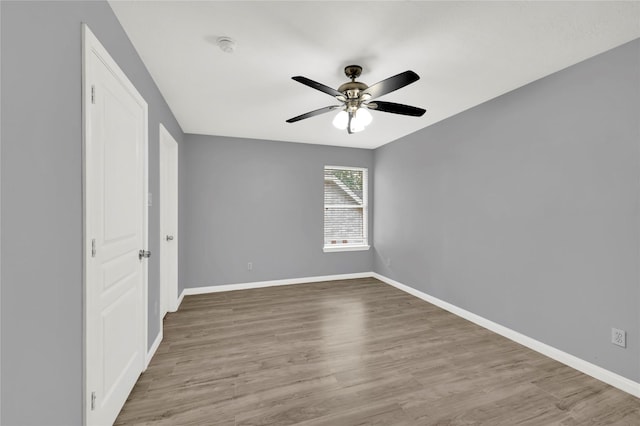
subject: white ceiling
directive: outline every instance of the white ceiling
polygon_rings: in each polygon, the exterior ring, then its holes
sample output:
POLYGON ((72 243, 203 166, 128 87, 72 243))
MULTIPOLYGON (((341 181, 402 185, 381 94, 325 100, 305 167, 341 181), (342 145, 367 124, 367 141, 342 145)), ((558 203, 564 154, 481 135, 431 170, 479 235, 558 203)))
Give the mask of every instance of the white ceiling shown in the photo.
POLYGON ((430 125, 521 86, 640 36, 640 2, 572 2, 345 1, 115 1, 110 4, 185 132, 192 133, 344 146, 374 148, 430 125), (373 111, 374 121, 364 132, 349 135, 332 127, 333 112, 290 124, 284 120, 337 102, 332 97, 292 80, 292 76, 301 75, 334 88, 347 81, 342 69, 353 62, 365 68, 359 80, 369 85, 409 69, 419 73, 421 80, 379 99, 426 108, 428 113, 419 118, 373 111), (230 36, 238 42, 234 54, 223 53, 214 42, 219 36, 230 36))

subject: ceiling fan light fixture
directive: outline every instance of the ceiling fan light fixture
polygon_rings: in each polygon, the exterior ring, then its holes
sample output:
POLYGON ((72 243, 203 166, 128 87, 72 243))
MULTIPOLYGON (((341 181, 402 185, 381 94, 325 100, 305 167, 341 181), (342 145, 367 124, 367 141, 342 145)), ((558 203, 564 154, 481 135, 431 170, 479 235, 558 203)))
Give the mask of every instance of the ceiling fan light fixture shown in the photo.
POLYGON ((365 128, 365 127, 362 123, 355 119, 355 116, 351 121, 351 128, 350 126, 351 133, 355 133, 363 131, 365 128))
POLYGON ((364 107, 359 107, 356 112, 355 115, 354 119, 364 127, 368 126, 372 121, 372 116, 368 110, 364 107))
POLYGON ((348 112, 346 116, 348 124, 344 128, 349 127, 349 133, 355 133, 363 131, 367 125, 371 123, 372 117, 369 111, 362 107, 359 107, 354 114, 353 112, 349 121, 349 117, 348 112))
POLYGON ((333 121, 333 125, 338 129, 343 130, 347 129, 349 118, 348 114, 345 110, 341 110, 334 118, 333 121))

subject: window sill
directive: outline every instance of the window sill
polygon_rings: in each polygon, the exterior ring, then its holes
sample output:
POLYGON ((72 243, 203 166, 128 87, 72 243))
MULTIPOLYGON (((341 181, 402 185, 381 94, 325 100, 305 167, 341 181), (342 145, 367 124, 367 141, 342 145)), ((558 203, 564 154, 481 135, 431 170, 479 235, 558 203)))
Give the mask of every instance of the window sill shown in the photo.
POLYGON ((324 252, 333 252, 354 251, 365 251, 370 249, 370 245, 344 245, 340 246, 332 245, 330 246, 324 246, 323 249, 324 252))

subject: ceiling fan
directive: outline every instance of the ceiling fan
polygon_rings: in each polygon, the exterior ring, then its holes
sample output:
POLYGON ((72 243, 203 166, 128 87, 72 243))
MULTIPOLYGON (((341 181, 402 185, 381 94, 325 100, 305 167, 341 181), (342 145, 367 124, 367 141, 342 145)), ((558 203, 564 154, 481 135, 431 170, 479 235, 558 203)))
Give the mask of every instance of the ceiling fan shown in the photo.
POLYGON ((418 80, 419 76, 414 72, 409 70, 386 79, 370 86, 354 80, 361 75, 362 67, 358 65, 348 65, 344 71, 346 76, 352 80, 341 85, 337 90, 302 76, 294 76, 292 79, 310 87, 333 96, 341 104, 324 107, 286 120, 286 122, 291 123, 332 111, 340 110, 333 121, 334 126, 342 130, 346 129, 350 134, 364 130, 364 127, 370 123, 372 119, 369 109, 384 112, 419 117, 426 113, 425 109, 407 105, 390 102, 378 101, 372 102, 372 100, 408 85, 418 80))

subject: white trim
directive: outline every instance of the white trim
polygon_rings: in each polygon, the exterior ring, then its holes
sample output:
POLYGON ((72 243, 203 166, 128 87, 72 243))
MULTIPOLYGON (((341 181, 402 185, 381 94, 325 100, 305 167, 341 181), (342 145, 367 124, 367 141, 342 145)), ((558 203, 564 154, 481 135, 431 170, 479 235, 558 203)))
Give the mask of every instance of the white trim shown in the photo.
POLYGON ((370 249, 370 245, 330 245, 323 247, 323 252, 333 252, 354 251, 365 251, 370 249))
MULTIPOLYGON (((161 305, 159 310, 160 316, 160 323, 162 328, 162 320, 167 312, 173 312, 177 311, 179 304, 176 297, 178 290, 178 285, 177 280, 166 285, 163 279, 163 271, 161 265, 160 284, 160 293, 161 291, 160 303, 164 298, 168 298, 167 311, 163 313, 164 307, 161 305)), ((162 162, 162 153, 166 148, 165 144, 175 144, 175 153, 176 181, 179 176, 178 166, 179 168, 179 159, 178 161, 179 151, 177 141, 161 122, 159 125, 159 167, 161 171, 163 167, 162 162)), ((163 260, 163 248, 164 236, 168 233, 163 227, 164 222, 162 215, 163 208, 162 191, 160 187, 159 196, 159 211, 161 216, 160 221, 160 259, 163 260)), ((171 231, 174 237, 173 244, 179 244, 178 228, 171 231)), ((162 175, 160 181, 160 186, 162 186, 162 175)), ((179 191, 179 185, 177 185, 177 191, 179 191)), ((176 222, 179 220, 176 216, 176 222)))
POLYGON ((187 289, 183 289, 178 298, 176 304, 176 308, 174 312, 178 311, 181 304, 185 296, 185 290, 187 289))
POLYGON ((366 278, 372 277, 373 272, 365 272, 361 273, 342 274, 334 275, 309 277, 290 279, 244 283, 210 286, 185 288, 181 296, 181 298, 185 295, 193 295, 220 292, 261 288, 268 287, 300 284, 327 281, 345 280, 349 279, 366 278))
MULTIPOLYGON (((90 373, 86 363, 90 352, 87 325, 88 313, 91 308, 91 289, 88 265, 90 261, 90 242, 91 218, 87 213, 91 195, 87 188, 87 155, 88 145, 91 138, 91 118, 90 114, 92 74, 87 62, 90 55, 95 53, 119 82, 137 101, 144 111, 143 136, 144 163, 143 178, 143 203, 145 207, 142 214, 143 226, 143 232, 142 239, 145 249, 148 249, 148 227, 149 223, 148 206, 149 175, 148 152, 148 105, 140 93, 86 24, 82 23, 81 29, 82 49, 82 100, 81 104, 82 122, 82 181, 83 211, 83 345, 83 400, 82 409, 83 423, 89 423, 90 409, 90 373)), ((148 328, 148 262, 144 262, 142 273, 142 317, 143 327, 140 345, 141 353, 147 354, 148 328)))
POLYGON ((154 341, 152 345, 149 349, 146 354, 145 361, 145 365, 144 370, 146 371, 152 359, 161 343, 163 339, 163 330, 161 326, 159 333, 154 341))
MULTIPOLYGON (((349 170, 362 172, 362 183, 363 189, 362 194, 361 205, 357 206, 358 208, 362 208, 363 220, 362 226, 363 230, 363 239, 366 245, 369 241, 369 190, 368 167, 357 167, 337 166, 325 165, 323 169, 323 176, 327 170, 349 170)), ((327 250, 326 244, 323 248, 323 252, 340 251, 347 251, 368 250, 369 246, 367 244, 366 248, 342 249, 338 250, 332 249, 327 250)), ((331 180, 344 190, 349 191, 346 193, 357 201, 357 196, 342 184, 339 184, 335 179, 331 180)), ((331 208, 330 205, 323 205, 324 209, 331 208)), ((326 223, 323 223, 323 230, 325 229, 326 223)))
POLYGON ((450 312, 522 345, 582 372, 614 387, 640 398, 640 384, 594 364, 534 339, 461 308, 377 273, 372 273, 372 277, 379 279, 379 280, 450 312))
POLYGON ((622 376, 527 336, 475 314, 389 278, 374 272, 359 273, 323 276, 234 284, 214 286, 185 288, 178 299, 178 307, 185 295, 192 295, 286 285, 291 285, 307 283, 372 277, 452 313, 533 350, 630 394, 640 398, 640 384, 622 376))
POLYGON ((347 166, 341 166, 329 165, 325 165, 324 168, 335 169, 350 170, 354 171, 358 171, 367 170, 367 167, 347 166))

